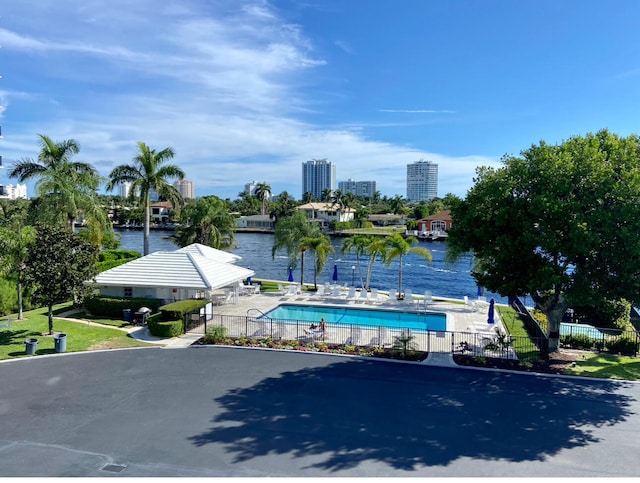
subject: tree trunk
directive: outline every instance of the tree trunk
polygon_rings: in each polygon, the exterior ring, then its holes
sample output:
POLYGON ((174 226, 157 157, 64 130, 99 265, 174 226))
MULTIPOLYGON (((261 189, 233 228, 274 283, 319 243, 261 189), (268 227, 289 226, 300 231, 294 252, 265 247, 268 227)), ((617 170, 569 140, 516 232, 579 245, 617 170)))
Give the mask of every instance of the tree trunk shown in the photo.
POLYGON ((532 296, 536 304, 546 315, 548 323, 549 349, 550 352, 555 352, 559 349, 560 325, 563 316, 568 306, 565 297, 561 294, 555 292, 552 296, 546 297, 532 296))
POLYGON ((22 320, 23 318, 22 289, 21 278, 19 274, 18 279, 17 289, 18 311, 18 320, 22 320))
POLYGON ((399 279, 398 292, 398 296, 401 296, 402 294, 402 256, 400 256, 399 259, 399 279))
POLYGON ((53 335, 53 304, 49 304, 48 307, 48 319, 49 335, 53 335))
POLYGON ((149 249, 150 227, 150 210, 149 203, 148 200, 145 204, 144 220, 143 235, 143 256, 149 255, 149 249))
POLYGON ((300 288, 301 290, 304 284, 304 268, 305 254, 305 250, 302 250, 301 255, 301 283, 300 288))

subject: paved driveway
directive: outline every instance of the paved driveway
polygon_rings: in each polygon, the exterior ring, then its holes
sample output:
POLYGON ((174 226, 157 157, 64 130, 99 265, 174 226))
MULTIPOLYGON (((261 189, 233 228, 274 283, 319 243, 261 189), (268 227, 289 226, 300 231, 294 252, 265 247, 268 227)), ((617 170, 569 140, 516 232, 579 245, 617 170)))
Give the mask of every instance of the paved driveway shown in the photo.
POLYGON ((640 474, 640 384, 499 373, 309 354, 212 347, 195 347, 187 349, 150 348, 34 357, 0 364, 0 476, 342 476, 636 476, 640 474))

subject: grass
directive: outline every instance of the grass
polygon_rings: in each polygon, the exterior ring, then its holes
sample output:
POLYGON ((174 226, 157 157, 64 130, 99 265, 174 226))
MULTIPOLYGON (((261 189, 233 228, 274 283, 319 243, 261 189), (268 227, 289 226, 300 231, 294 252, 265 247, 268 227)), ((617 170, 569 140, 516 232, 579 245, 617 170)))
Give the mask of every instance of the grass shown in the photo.
POLYGON ((497 305, 496 307, 501 317, 506 330, 514 337, 512 346, 520 360, 526 361, 530 361, 539 359, 539 353, 535 347, 528 340, 529 336, 521 320, 513 308, 497 305))
POLYGON ((608 379, 625 380, 640 380, 640 358, 600 354, 594 354, 592 355, 584 355, 576 362, 576 366, 567 370, 565 374, 570 375, 608 379))
MULTIPOLYGON (((0 360, 27 357, 25 339, 30 338, 38 339, 36 355, 55 354, 55 342, 53 336, 48 334, 47 308, 42 308, 31 311, 24 312, 24 320, 12 320, 11 329, 0 329, 0 360)), ((147 347, 150 345, 132 338, 124 331, 113 328, 107 328, 89 324, 63 320, 54 318, 54 333, 66 333, 66 352, 73 352, 136 347, 147 347)), ((55 307, 54 314, 59 314, 69 309, 70 304, 62 304, 55 307)))

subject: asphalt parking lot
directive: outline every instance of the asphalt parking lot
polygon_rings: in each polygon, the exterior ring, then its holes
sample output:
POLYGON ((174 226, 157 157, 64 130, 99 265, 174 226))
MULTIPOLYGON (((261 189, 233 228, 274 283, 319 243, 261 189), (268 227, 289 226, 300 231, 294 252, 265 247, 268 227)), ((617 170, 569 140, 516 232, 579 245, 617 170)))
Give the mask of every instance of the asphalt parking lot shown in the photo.
POLYGON ((313 354, 204 346, 184 349, 150 348, 42 356, 0 363, 0 476, 109 476, 358 477, 386 476, 603 477, 640 475, 640 384, 438 367, 313 354))

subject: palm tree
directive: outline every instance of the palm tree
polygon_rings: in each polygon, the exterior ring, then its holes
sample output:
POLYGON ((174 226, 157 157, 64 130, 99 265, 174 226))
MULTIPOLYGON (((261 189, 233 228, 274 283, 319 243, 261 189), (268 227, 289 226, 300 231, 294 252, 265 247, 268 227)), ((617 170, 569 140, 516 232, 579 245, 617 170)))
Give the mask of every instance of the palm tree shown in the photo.
POLYGON ((432 255, 430 251, 423 247, 412 247, 413 244, 418 243, 418 239, 414 237, 408 237, 405 239, 402 235, 395 233, 384 238, 388 248, 384 261, 388 267, 395 258, 399 258, 399 271, 398 294, 402 294, 402 273, 403 257, 410 253, 424 257, 428 264, 432 262, 432 255))
POLYGON ((233 234, 236 226, 234 217, 229 214, 225 202, 216 196, 207 196, 190 201, 180 213, 180 226, 176 229, 175 240, 178 245, 183 247, 194 243, 198 243, 218 249, 228 249, 234 246, 235 240, 233 234))
POLYGON ((258 184, 255 190, 255 195, 261 203, 261 215, 265 215, 265 206, 271 195, 271 186, 265 182, 263 182, 258 184))
POLYGON ((111 191, 119 184, 125 182, 131 182, 131 197, 137 197, 144 210, 143 250, 145 257, 149 252, 150 204, 150 193, 152 189, 164 199, 171 202, 175 207, 183 204, 183 197, 177 189, 167 182, 166 178, 173 178, 184 179, 184 172, 177 166, 164 164, 175 155, 173 148, 169 147, 157 152, 142 142, 137 143, 140 153, 133 158, 133 164, 116 166, 109 175, 110 180, 107 186, 107 190, 111 191))
POLYGON ((365 287, 368 291, 370 287, 370 281, 373 267, 378 256, 381 260, 385 260, 388 251, 388 247, 385 239, 378 236, 369 237, 369 242, 367 245, 365 252, 369 257, 365 285, 365 287))
POLYGON ((270 219, 274 219, 274 223, 277 223, 279 219, 284 217, 291 216, 295 210, 296 204, 295 200, 289 195, 287 191, 283 191, 279 196, 278 194, 276 201, 272 205, 269 214, 270 219))
POLYGON ((390 207, 392 211, 392 213, 397 214, 403 214, 405 210, 405 202, 404 198, 400 195, 395 195, 389 202, 390 207))
POLYGON ((6 277, 15 275, 17 283, 18 319, 23 320, 22 286, 24 281, 24 274, 26 266, 26 262, 29 256, 29 247, 35 241, 36 233, 34 226, 22 226, 21 221, 15 221, 12 226, 6 225, 0 226, 0 274, 6 277))
POLYGON ((330 199, 332 206, 338 206, 338 208, 343 212, 346 206, 346 199, 344 193, 340 190, 335 190, 332 194, 330 198, 330 199))
POLYGON ((286 250, 289 260, 289 267, 295 269, 299 259, 301 262, 301 287, 304 283, 304 257, 306 248, 301 248, 301 241, 305 238, 315 238, 322 234, 321 230, 317 224, 311 222, 303 211, 297 210, 290 217, 282 218, 277 224, 274 233, 274 243, 272 249, 272 257, 274 258, 277 251, 282 249, 286 250))
POLYGON ((361 265, 361 256, 367 253, 367 248, 371 242, 371 237, 364 235, 358 235, 347 238, 344 242, 341 249, 342 254, 350 252, 354 249, 356 258, 361 287, 365 288, 361 265))
POLYGON ((325 234, 318 234, 320 235, 306 237, 301 240, 297 250, 303 251, 308 250, 313 253, 315 258, 314 269, 314 288, 317 292, 317 274, 322 271, 325 265, 329 253, 334 253, 335 251, 331 244, 330 239, 325 234))
POLYGON ((106 228, 108 223, 106 215, 99 205, 96 191, 100 183, 101 179, 96 169, 88 163, 72 161, 71 158, 80 151, 79 144, 73 139, 57 142, 52 141, 48 136, 39 134, 41 149, 36 162, 30 158, 24 158, 16 163, 7 175, 21 182, 37 178, 35 189, 42 201, 40 215, 46 222, 50 223, 61 215, 65 217, 64 221, 71 232, 74 228, 74 223, 78 215, 79 210, 83 210, 87 218, 98 221, 101 228, 106 228))
POLYGON ((304 193, 302 197, 302 202, 306 204, 311 202, 314 201, 314 197, 312 193, 308 191, 304 193))
POLYGON ((325 203, 330 201, 331 200, 332 192, 331 188, 324 188, 321 193, 321 200, 319 201, 325 202, 325 203))

